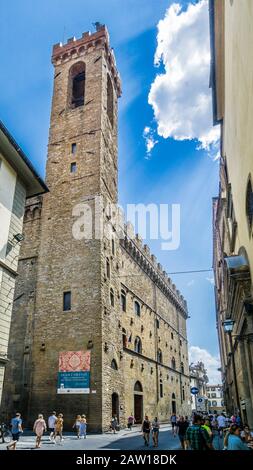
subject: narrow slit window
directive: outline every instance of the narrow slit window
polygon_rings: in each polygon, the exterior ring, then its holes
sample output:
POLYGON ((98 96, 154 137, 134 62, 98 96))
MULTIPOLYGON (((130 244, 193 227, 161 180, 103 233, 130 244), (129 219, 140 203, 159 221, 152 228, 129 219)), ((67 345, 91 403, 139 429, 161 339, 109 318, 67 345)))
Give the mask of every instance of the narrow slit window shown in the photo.
POLYGON ((111 80, 109 74, 107 76, 107 114, 112 127, 113 127, 114 122, 113 121, 114 108, 113 99, 114 99, 113 94, 113 88, 111 80))
POLYGON ((72 154, 76 154, 77 148, 77 144, 76 143, 72 143, 71 146, 71 152, 72 154))
POLYGON ((63 310, 65 311, 67 311, 71 310, 71 292, 69 291, 63 293, 63 310))
POLYGON ((77 165, 76 162, 72 162, 74 163, 71 163, 71 165, 70 169, 71 173, 76 173, 77 169, 77 165))

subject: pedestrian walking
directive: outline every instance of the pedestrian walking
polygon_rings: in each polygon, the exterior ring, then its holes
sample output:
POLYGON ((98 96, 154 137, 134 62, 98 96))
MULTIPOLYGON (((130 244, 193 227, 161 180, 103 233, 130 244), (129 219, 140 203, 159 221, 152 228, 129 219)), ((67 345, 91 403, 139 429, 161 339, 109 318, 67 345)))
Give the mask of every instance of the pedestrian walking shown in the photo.
POLYGON ((86 439, 86 432, 87 426, 86 415, 83 414, 81 417, 80 422, 80 438, 85 439, 86 439))
POLYGON ((54 441, 55 425, 55 423, 57 419, 56 413, 54 410, 49 417, 48 420, 48 430, 50 434, 49 435, 49 439, 50 441, 54 441))
POLYGON ((144 442, 146 446, 149 446, 150 433, 151 429, 151 423, 149 419, 148 415, 145 415, 145 417, 143 421, 141 430, 143 433, 144 442))
POLYGON ((34 422, 33 431, 36 435, 36 443, 35 448, 40 448, 41 446, 41 441, 44 431, 46 431, 47 430, 45 421, 42 414, 38 414, 38 419, 34 422))
POLYGON ((176 437, 176 433, 177 419, 176 413, 172 413, 172 414, 170 419, 172 427, 172 432, 174 436, 175 437, 176 437))
POLYGON ((205 428, 204 430, 202 427, 202 416, 198 415, 195 415, 193 420, 193 424, 187 428, 186 434, 186 438, 185 442, 186 444, 186 448, 190 450, 213 450, 213 445, 212 447, 211 439, 208 433, 205 428))
POLYGON ((56 437, 59 436, 60 438, 60 445, 63 439, 62 433, 63 431, 63 414, 60 413, 57 418, 55 424, 55 430, 54 437, 56 441, 56 437))
POLYGON ((236 424, 232 424, 224 439, 224 450, 250 450, 250 449, 245 442, 241 439, 240 434, 241 431, 239 426, 236 424))
POLYGON ((76 431, 77 437, 79 440, 80 436, 80 429, 81 415, 77 415, 73 426, 72 428, 76 431))
POLYGON ((160 424, 157 417, 155 417, 154 421, 152 423, 152 435, 154 447, 158 447, 158 440, 159 434, 160 424))
POLYGON ((217 420, 218 424, 218 428, 220 435, 220 437, 223 437, 225 428, 226 428, 226 418, 224 414, 222 412, 221 415, 218 415, 217 420))
POLYGON ((118 427, 118 420, 116 415, 115 414, 112 418, 111 422, 111 426, 110 427, 114 434, 116 434, 116 431, 118 427))
POLYGON ((21 414, 17 412, 14 418, 12 418, 11 423, 12 441, 7 447, 7 450, 13 449, 11 450, 16 450, 17 443, 19 440, 19 438, 23 431, 22 428, 22 423, 21 414))
POLYGON ((128 418, 128 422, 127 426, 129 430, 132 430, 132 427, 135 421, 135 419, 133 415, 133 413, 131 413, 131 414, 128 418))
POLYGON ((180 416, 178 421, 177 422, 177 431, 179 439, 181 444, 181 448, 184 450, 185 450, 185 446, 186 432, 189 426, 188 418, 186 416, 186 420, 183 416, 180 416))

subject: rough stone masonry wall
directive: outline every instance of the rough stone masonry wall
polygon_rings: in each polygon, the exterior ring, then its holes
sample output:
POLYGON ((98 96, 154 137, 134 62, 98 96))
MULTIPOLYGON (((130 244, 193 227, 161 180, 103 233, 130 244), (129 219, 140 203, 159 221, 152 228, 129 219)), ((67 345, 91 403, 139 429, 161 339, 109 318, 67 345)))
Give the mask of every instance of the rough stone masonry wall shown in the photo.
MULTIPOLYGON (((128 342, 125 349, 122 363, 125 387, 123 398, 125 414, 125 421, 134 408, 134 386, 137 380, 142 384, 143 392, 143 414, 147 414, 151 417, 159 416, 160 421, 167 421, 172 411, 172 394, 175 394, 177 413, 188 415, 190 411, 190 396, 189 373, 186 328, 186 320, 187 312, 185 308, 179 308, 182 297, 178 297, 178 303, 172 302, 143 269, 134 257, 129 254, 122 242, 121 247, 121 274, 120 278, 122 288, 126 294, 126 312, 121 311, 121 325, 125 329, 128 342), (142 354, 133 353, 136 336, 142 339, 142 354), (141 306, 140 316, 136 315, 134 308, 134 301, 138 301, 141 306), (157 362, 157 352, 159 348, 162 352, 162 364, 157 362), (163 397, 160 397, 160 382, 163 387, 163 397), (176 368, 172 368, 172 356, 176 362, 176 368), (184 373, 180 372, 182 363, 184 368, 184 373), (159 329, 157 325, 157 319, 159 323, 159 329)), ((135 238, 136 250, 142 256, 150 257, 149 248, 145 246, 146 254, 143 250, 140 238, 135 238)), ((153 257, 155 270, 159 271, 153 257)))
POLYGON ((25 424, 27 421, 27 411, 30 386, 31 354, 33 331, 33 324, 36 290, 37 259, 40 237, 40 229, 42 197, 39 197, 29 198, 26 203, 23 228, 24 240, 21 245, 18 267, 18 275, 16 280, 11 324, 8 349, 8 356, 10 360, 7 364, 6 368, 2 406, 6 420, 10 419, 15 411, 21 411, 25 424))

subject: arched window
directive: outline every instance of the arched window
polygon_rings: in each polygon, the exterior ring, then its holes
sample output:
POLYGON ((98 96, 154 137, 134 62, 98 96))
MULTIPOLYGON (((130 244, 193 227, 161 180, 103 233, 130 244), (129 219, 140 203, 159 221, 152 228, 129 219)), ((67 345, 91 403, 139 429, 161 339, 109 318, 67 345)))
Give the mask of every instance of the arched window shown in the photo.
POLYGON ((138 380, 135 384, 134 389, 135 392, 143 392, 143 389, 141 384, 138 380))
POLYGON ((171 339, 173 339, 174 335, 173 336, 173 332, 171 332, 171 339))
POLYGON ((136 315, 139 316, 140 316, 140 312, 141 308, 140 310, 140 305, 136 300, 134 303, 134 310, 136 315))
POLYGON ((75 108, 84 105, 85 85, 85 64, 82 62, 78 62, 71 67, 69 73, 69 97, 70 95, 69 103, 70 107, 75 108))
POLYGON ((141 339, 137 336, 135 340, 134 347, 134 351, 140 354, 142 353, 142 344, 141 339))
POLYGON ((160 398, 164 397, 163 396, 163 382, 161 378, 160 380, 160 398))
POLYGON ((176 369, 176 364, 175 357, 172 357, 171 363, 171 367, 174 369, 176 369))
POLYGON ((185 401, 185 389, 183 385, 182 390, 182 400, 185 401))
POLYGON ((249 227, 251 229, 252 229, 253 217, 253 194, 251 178, 249 178, 247 186, 246 197, 246 213, 248 221, 249 227))
POLYGON ((180 365, 181 373, 184 373, 184 365, 182 361, 180 365))
POLYGON ((175 400, 176 398, 175 393, 172 393, 172 400, 175 400))
POLYGON ((212 401, 212 406, 217 406, 217 401, 212 401))
POLYGON ((122 311, 126 312, 126 295, 124 291, 122 289, 121 292, 121 305, 122 311))
POLYGON ((113 308, 114 306, 114 292, 112 288, 110 290, 110 303, 113 308))
POLYGON ((107 278, 110 278, 110 263, 109 258, 106 258, 106 272, 107 278))
POLYGON ((111 80, 109 74, 107 74, 107 114, 110 121, 112 128, 113 126, 113 120, 114 108, 113 103, 114 99, 113 94, 113 88, 111 80))
POLYGON ((118 369, 117 363, 115 359, 113 359, 111 363, 111 368, 115 370, 119 370, 118 369))
POLYGON ((161 349, 158 349, 157 356, 157 362, 161 363, 162 365, 163 360, 162 353, 161 349))

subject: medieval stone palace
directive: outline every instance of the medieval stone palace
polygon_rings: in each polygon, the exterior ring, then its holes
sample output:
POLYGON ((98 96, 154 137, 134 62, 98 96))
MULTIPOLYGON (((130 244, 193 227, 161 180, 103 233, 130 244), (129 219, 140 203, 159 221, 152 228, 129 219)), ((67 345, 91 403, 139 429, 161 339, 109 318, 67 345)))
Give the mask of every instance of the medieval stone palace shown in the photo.
POLYGON ((145 414, 167 421, 172 412, 186 415, 191 412, 186 321, 188 316, 186 302, 147 246, 125 226, 123 237, 118 237, 111 215, 106 211, 101 212, 104 222, 111 224, 112 237, 91 237, 87 239, 73 235, 73 225, 81 214, 83 204, 96 212, 95 203, 97 198, 107 203, 118 204, 117 186, 118 174, 117 151, 117 101, 121 94, 121 85, 106 27, 99 25, 94 33, 84 33, 80 39, 70 38, 65 45, 57 44, 53 47, 54 82, 46 175, 47 193, 27 200, 24 224, 24 240, 21 251, 12 320, 3 394, 2 408, 8 417, 15 411, 20 411, 28 426, 40 412, 46 416, 54 410, 63 413, 66 428, 72 425, 76 414, 85 413, 90 430, 102 431, 107 429, 113 415, 117 415, 121 426, 125 425, 129 415, 133 413, 138 423, 145 414))

